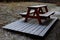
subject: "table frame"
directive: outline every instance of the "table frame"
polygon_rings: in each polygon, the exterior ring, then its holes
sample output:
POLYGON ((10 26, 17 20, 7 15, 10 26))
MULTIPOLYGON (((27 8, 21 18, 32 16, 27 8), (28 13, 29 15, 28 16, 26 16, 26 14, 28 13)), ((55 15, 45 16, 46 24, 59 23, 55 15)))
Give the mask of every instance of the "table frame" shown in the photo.
POLYGON ((28 18, 37 18, 37 19, 39 22, 40 25, 42 23, 41 20, 42 19, 41 16, 39 16, 40 13, 45 14, 44 13, 42 9, 42 7, 44 7, 46 12, 48 12, 48 10, 46 5, 41 5, 43 6, 38 5, 40 6, 31 6, 26 8, 28 8, 26 17, 25 18, 25 22, 27 22, 28 18), (32 9, 36 11, 32 14, 34 15, 32 16, 29 15, 31 10, 32 10, 32 9), (36 17, 35 15, 36 13, 36 17), (42 12, 40 12, 40 11, 41 11, 42 12))

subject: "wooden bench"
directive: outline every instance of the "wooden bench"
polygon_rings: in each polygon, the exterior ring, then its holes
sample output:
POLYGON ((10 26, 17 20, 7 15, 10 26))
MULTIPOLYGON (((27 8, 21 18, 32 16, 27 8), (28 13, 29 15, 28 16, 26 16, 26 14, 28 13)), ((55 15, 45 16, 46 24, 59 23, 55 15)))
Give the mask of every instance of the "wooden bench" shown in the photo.
MULTIPOLYGON (((48 17, 54 14, 56 12, 52 11, 48 11, 50 12, 47 12, 43 14, 38 14, 43 17, 48 17)), ((23 17, 26 17, 27 13, 28 12, 23 12, 25 13, 21 13, 19 14, 23 17)), ((34 11, 33 9, 30 13, 32 14, 34 11)))
MULTIPOLYGON (((28 12, 23 12, 25 13, 20 13, 20 14, 22 17, 26 17, 27 13, 28 12)), ((30 13, 33 13, 34 11, 35 10, 31 10, 30 13)))

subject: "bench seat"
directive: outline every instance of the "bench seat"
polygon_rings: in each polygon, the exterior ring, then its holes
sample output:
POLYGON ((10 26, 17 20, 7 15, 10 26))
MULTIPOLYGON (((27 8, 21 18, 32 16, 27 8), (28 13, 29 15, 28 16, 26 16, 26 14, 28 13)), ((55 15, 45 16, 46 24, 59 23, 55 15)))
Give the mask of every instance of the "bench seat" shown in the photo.
MULTIPOLYGON (((26 15, 28 13, 26 12, 22 13, 19 14, 21 15, 26 15)), ((34 11, 35 10, 31 10, 30 13, 33 13, 34 11)))
POLYGON ((55 13, 54 11, 50 11, 44 14, 38 14, 41 16, 47 17, 55 13))
MULTIPOLYGON (((47 12, 43 14, 38 14, 43 17, 47 17, 55 13, 54 11, 50 11, 48 12, 47 12)), ((25 13, 20 13, 20 15, 25 16, 26 16, 27 12, 23 12, 25 13)), ((35 11, 33 10, 29 13, 33 13, 35 11)))

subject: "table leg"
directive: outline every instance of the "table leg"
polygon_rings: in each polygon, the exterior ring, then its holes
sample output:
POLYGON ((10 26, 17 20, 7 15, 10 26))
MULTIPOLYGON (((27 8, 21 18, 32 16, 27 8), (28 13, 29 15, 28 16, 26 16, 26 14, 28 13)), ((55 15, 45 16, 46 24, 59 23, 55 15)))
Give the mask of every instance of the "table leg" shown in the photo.
POLYGON ((40 6, 39 11, 40 13, 43 14, 43 11, 41 7, 40 6), (40 11, 41 11, 42 12, 40 12, 40 11))
POLYGON ((46 5, 45 8, 46 12, 48 12, 48 9, 46 5))
POLYGON ((40 25, 41 23, 41 16, 40 18, 39 13, 37 9, 35 9, 35 12, 37 16, 36 16, 39 22, 40 25))
POLYGON ((26 19, 25 17, 25 21, 26 23, 29 17, 30 11, 30 10, 29 8, 27 11, 26 19))

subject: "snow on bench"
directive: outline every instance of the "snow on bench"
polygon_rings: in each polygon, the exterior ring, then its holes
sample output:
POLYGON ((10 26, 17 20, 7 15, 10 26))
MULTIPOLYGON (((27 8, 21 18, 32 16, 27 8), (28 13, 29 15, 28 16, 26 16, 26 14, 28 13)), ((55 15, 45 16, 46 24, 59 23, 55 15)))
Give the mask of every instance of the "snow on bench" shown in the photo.
POLYGON ((44 14, 38 14, 41 16, 47 17, 55 13, 54 11, 50 11, 44 14))
POLYGON ((44 7, 48 5, 36 5, 34 6, 28 6, 31 7, 35 7, 33 8, 38 7, 44 7))
MULTIPOLYGON (((50 11, 48 12, 43 14, 39 14, 40 16, 47 17, 55 13, 55 11, 50 11)), ((19 14, 21 15, 26 15, 28 13, 26 12, 22 13, 19 14)), ((33 10, 31 11, 29 12, 32 13, 35 11, 33 10)))
MULTIPOLYGON (((19 14, 21 15, 26 15, 28 13, 26 12, 22 13, 19 14)), ((33 13, 34 11, 35 10, 31 10, 30 13, 33 13)))

